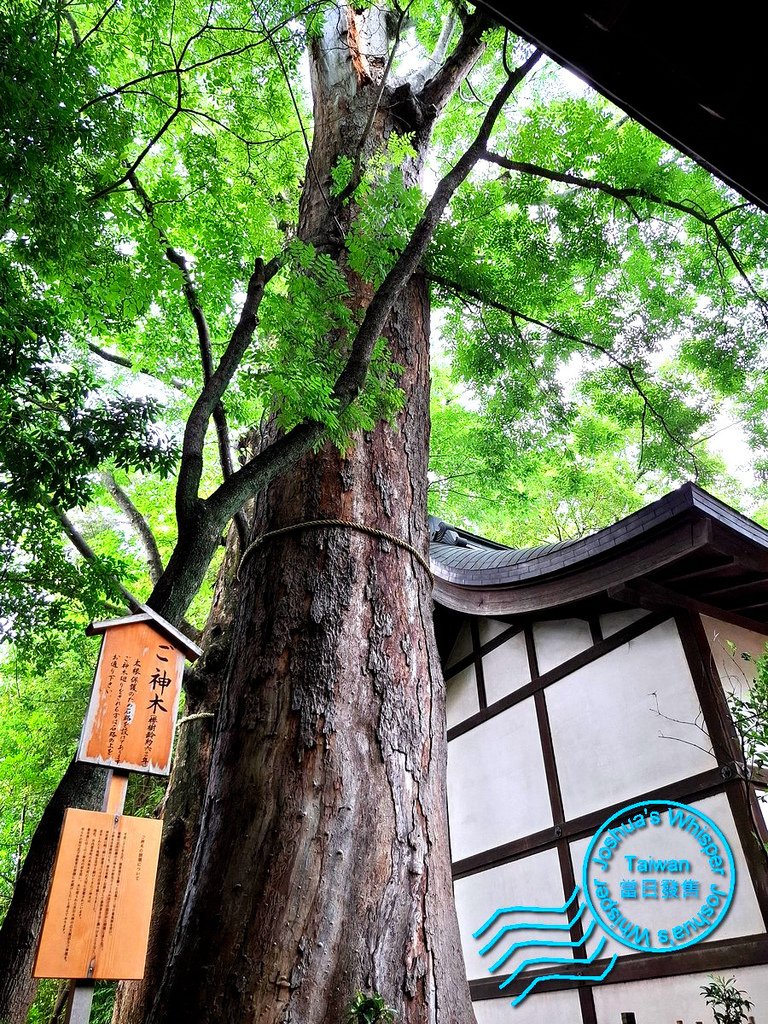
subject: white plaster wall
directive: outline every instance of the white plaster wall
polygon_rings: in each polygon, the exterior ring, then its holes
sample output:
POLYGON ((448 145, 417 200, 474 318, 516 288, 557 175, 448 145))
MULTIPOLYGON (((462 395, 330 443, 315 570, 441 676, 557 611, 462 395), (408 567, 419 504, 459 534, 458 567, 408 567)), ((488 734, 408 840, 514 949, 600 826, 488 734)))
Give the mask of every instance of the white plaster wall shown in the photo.
MULTIPOLYGON (((691 974, 679 977, 615 984, 602 983, 593 988, 598 1024, 620 1024, 622 1012, 635 1012, 637 1024, 674 1024, 681 1020, 686 1024, 693 1024, 698 1021, 710 1024, 714 1021, 712 1011, 706 1006, 700 990, 708 981, 706 974, 691 974)), ((746 992, 747 996, 755 1005, 751 1012, 757 1024, 764 1024, 768 1019, 768 969, 759 966, 724 971, 726 977, 734 977, 738 988, 746 992)), ((517 1018, 511 1016, 507 1024, 517 1024, 517 1018)))
POLYGON ((562 619, 536 623, 532 626, 539 670, 541 674, 559 665, 592 646, 591 631, 585 619, 562 619))
POLYGON ((477 1024, 581 1024, 581 1016, 578 995, 575 991, 559 991, 548 993, 543 990, 537 994, 536 990, 519 1006, 512 1008, 510 999, 502 998, 475 1002, 474 1007, 477 1024))
POLYGON ((449 669, 453 665, 464 657, 472 653, 472 644, 469 620, 466 618, 458 633, 453 647, 445 663, 445 669, 449 669))
MULTIPOLYGON (((598 1024, 621 1024, 621 1012, 634 1012, 638 1024, 674 1024, 681 1020, 686 1024, 713 1024, 714 1016, 701 995, 701 989, 709 980, 706 974, 691 974, 673 978, 665 978, 626 983, 611 984, 607 981, 592 987, 598 1024)), ((503 998, 474 1002, 477 1024, 581 1024, 578 996, 575 991, 539 992, 534 991, 519 1007, 511 1008, 511 999, 503 998)), ((755 1006, 750 1012, 757 1024, 765 1024, 768 1020, 768 971, 763 965, 725 971, 726 977, 734 977, 737 986, 755 1006)))
POLYGON ((675 624, 669 620, 548 687, 545 691, 566 818, 571 818, 714 767, 716 762, 706 749, 709 745, 708 736, 692 723, 702 723, 701 712, 675 624), (656 698, 660 709, 664 719, 656 711, 656 698))
POLYGON ((530 673, 524 633, 520 632, 492 651, 483 656, 483 667, 486 695, 489 705, 497 701, 530 681, 530 673))
POLYGON ((448 799, 453 861, 459 860, 552 825, 552 820, 533 698, 529 698, 514 707, 451 741, 448 750, 448 799))
POLYGON ((505 622, 491 618, 481 617, 478 620, 478 628, 479 638, 481 646, 487 643, 506 630, 510 628, 510 623, 505 622))
MULTIPOLYGON (((724 920, 704 942, 764 933, 764 925, 726 794, 720 793, 702 800, 686 802, 713 820, 725 835, 733 852, 736 869, 736 887, 732 903, 724 920)), ((655 931, 664 925, 659 919, 659 907, 663 911, 670 910, 670 922, 679 923, 688 916, 697 913, 702 901, 693 899, 645 901, 639 898, 634 906, 633 920, 655 931)), ((694 848, 681 843, 674 830, 665 828, 655 836, 651 856, 680 858, 683 854, 679 851, 694 848)), ((577 883, 581 883, 584 858, 591 836, 570 844, 571 857, 577 883)), ((607 937, 607 943, 600 955, 601 958, 617 953, 621 956, 637 952, 607 937)), ((586 948, 591 955, 603 933, 598 927, 588 941, 586 948)), ((639 878, 643 876, 622 873, 615 875, 616 880, 632 877, 639 878)), ((673 876, 680 880, 685 877, 697 878, 695 870, 689 875, 673 876)), ((639 853, 640 843, 632 845, 631 853, 639 853)))
MULTIPOLYGON (((768 1020, 768 970, 765 965, 735 969, 727 974, 734 976, 738 988, 744 991, 748 999, 755 1004, 750 1012, 755 1018, 756 1024, 766 1024, 768 1020)), ((706 980, 702 980, 702 984, 707 984, 706 980)))
POLYGON ((607 638, 622 629, 628 626, 649 614, 648 610, 637 608, 631 608, 603 614, 599 619, 603 637, 607 638))
POLYGON ((764 654, 768 637, 732 624, 703 615, 701 619, 707 636, 717 670, 727 694, 735 693, 740 696, 746 693, 754 680, 756 659, 764 654), (741 654, 746 654, 748 658, 743 658, 741 654))
MULTIPOLYGON (((539 923, 562 924, 568 915, 518 913, 500 918, 478 939, 472 938, 473 933, 500 907, 518 905, 561 906, 565 901, 556 849, 551 849, 456 880, 454 890, 463 953, 468 979, 495 977, 487 970, 514 944, 534 939, 570 940, 568 931, 540 931, 524 929, 510 933, 502 938, 482 958, 478 951, 496 935, 505 924, 522 923, 533 920, 539 923)), ((501 977, 528 958, 545 954, 539 946, 527 950, 516 950, 512 956, 496 973, 501 977)), ((571 956, 571 949, 558 950, 557 956, 571 956)))
POLYGON ((725 835, 733 852, 736 866, 737 883, 733 902, 724 921, 712 935, 711 940, 722 939, 736 936, 763 933, 765 928, 757 901, 747 865, 726 794, 720 793, 702 800, 690 801, 691 805, 699 809, 716 823, 725 835))
POLYGON ((463 721, 479 710, 479 702, 474 664, 447 680, 446 685, 446 707, 447 725, 449 729, 463 721))

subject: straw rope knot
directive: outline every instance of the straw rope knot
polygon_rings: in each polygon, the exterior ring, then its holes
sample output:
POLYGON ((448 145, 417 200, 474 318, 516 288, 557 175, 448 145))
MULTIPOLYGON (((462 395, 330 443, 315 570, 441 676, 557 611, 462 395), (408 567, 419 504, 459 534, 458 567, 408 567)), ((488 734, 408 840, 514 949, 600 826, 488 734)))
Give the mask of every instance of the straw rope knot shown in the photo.
POLYGON ((242 567, 247 557, 267 540, 283 535, 308 529, 350 529, 386 541, 410 553, 426 572, 432 584, 434 580, 428 560, 411 544, 387 532, 377 528, 341 519, 317 519, 298 523, 267 532, 255 539, 246 549, 241 557, 237 572, 237 580, 240 581, 242 567))

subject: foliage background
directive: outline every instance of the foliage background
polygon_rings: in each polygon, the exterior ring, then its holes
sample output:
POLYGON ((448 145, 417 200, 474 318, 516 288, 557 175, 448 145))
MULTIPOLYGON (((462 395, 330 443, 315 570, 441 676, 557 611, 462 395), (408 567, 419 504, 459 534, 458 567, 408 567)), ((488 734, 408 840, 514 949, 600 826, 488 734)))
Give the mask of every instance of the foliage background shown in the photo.
MULTIPOLYGON (((273 2, 263 9, 239 0, 203 7, 188 0, 121 0, 107 5, 0 0, 0 505, 0 916, 7 905, 20 859, 46 801, 75 748, 98 649, 82 632, 89 619, 114 614, 123 604, 121 585, 143 600, 152 590, 145 549, 103 480, 108 472, 152 531, 164 563, 175 544, 174 484, 184 423, 204 376, 183 282, 206 310, 214 365, 238 316, 255 256, 285 250, 285 263, 263 301, 260 330, 225 398, 235 455, 248 449, 250 430, 273 413, 288 427, 308 415, 322 422, 339 446, 400 406, 396 369, 381 344, 365 395, 348 416, 338 417, 330 396, 339 354, 327 340, 352 327, 343 275, 322 251, 294 241, 312 117, 303 57, 328 4, 273 2), (62 514, 93 553, 83 559, 62 527, 62 514), (152 204, 142 202, 129 174, 137 174, 152 204)), ((458 526, 515 547, 587 535, 691 478, 768 526, 768 391, 765 346, 768 227, 764 214, 546 61, 500 124, 493 146, 504 160, 484 163, 457 194, 424 263, 433 284, 435 326, 429 511, 458 526), (718 453, 717 432, 729 421, 751 452, 750 472, 741 475, 718 453)), ((427 196, 402 184, 407 138, 368 167, 354 195, 360 211, 348 240, 348 262, 367 282, 378 284, 405 243, 427 196)), ((437 127, 427 186, 455 159, 500 81, 499 32, 437 127)), ((394 72, 434 45, 449 7, 418 0, 394 72)), ((133 782, 132 813, 153 813, 162 794, 133 782)), ((205 493, 222 479, 213 431, 206 445, 205 493)), ((199 629, 209 604, 216 561, 188 616, 199 629)), ((44 1020, 54 989, 44 985, 32 1019, 44 1020)), ((340 164, 331 189, 341 193, 353 167, 340 164)))

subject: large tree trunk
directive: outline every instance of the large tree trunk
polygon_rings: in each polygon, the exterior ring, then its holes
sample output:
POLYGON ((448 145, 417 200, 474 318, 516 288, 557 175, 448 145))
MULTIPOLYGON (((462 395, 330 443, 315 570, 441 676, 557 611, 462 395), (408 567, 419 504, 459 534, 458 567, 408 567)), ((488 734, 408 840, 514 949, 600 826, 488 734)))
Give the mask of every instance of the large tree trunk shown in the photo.
MULTIPOLYGON (((444 791, 445 745, 441 681, 434 653, 428 585, 422 569, 406 550, 351 532, 294 535, 268 545, 251 559, 231 647, 223 633, 201 674, 191 711, 212 711, 222 677, 227 689, 204 812, 201 806, 212 746, 209 718, 183 725, 166 812, 166 826, 147 979, 120 993, 116 1015, 121 1024, 145 1024, 156 993, 152 1020, 176 1020, 184 1007, 198 1020, 228 1021, 246 1013, 261 1020, 320 1020, 339 1015, 356 988, 380 989, 406 1020, 472 1020, 450 891, 444 791), (198 827, 202 828, 180 928, 174 933, 198 827), (226 933, 224 946, 209 921, 219 914, 226 933)), ((300 214, 299 235, 343 260, 343 237, 354 208, 329 209, 328 176, 339 155, 354 156, 363 137, 364 160, 381 149, 392 131, 413 133, 418 155, 404 170, 411 182, 417 178, 435 116, 481 50, 482 19, 470 19, 438 89, 429 83, 420 98, 407 85, 379 90, 388 50, 386 18, 375 6, 362 15, 341 4, 332 10, 310 56, 316 110, 312 152, 300 214)), ((261 499, 256 531, 305 518, 343 515, 426 548, 424 496, 428 431, 428 303, 425 282, 414 279, 400 297, 388 326, 395 358, 407 367, 403 383, 408 403, 396 430, 380 426, 346 461, 330 450, 308 458, 261 499)), ((186 598, 158 592, 154 606, 173 619, 186 598)), ((36 894, 25 889, 23 917, 32 919, 47 885, 41 880, 36 894)), ((26 988, 30 963, 4 975, 10 992, 26 988)), ((366 306, 369 291, 349 274, 356 305, 366 306)), ((215 615, 205 641, 218 629, 215 615)))
MULTIPOLYGON (((429 578, 409 551, 352 530, 303 530, 266 541, 246 562, 230 667, 222 700, 200 838, 166 976, 148 1021, 340 1022, 357 989, 380 992, 406 1022, 472 1020, 451 893, 445 794, 446 746, 442 682, 432 632, 429 578)), ((390 330, 397 358, 406 365, 410 400, 396 430, 384 425, 358 442, 347 460, 329 449, 306 459, 260 502, 258 522, 262 531, 319 518, 339 517, 382 529, 426 551, 426 460, 428 425, 427 300, 423 283, 415 280, 399 303, 390 330)))
MULTIPOLYGON (((404 1022, 473 1021, 451 890, 445 787, 446 748, 443 685, 434 643, 429 575, 412 553, 398 545, 346 528, 303 528, 267 539, 245 560, 228 672, 224 683, 198 845, 165 976, 145 1021, 149 1024, 185 1019, 203 1022, 340 1022, 357 990, 379 992, 404 1022)), ((394 359, 406 368, 401 384, 408 399, 395 427, 384 424, 356 441, 346 458, 329 446, 303 460, 256 501, 254 535, 310 521, 335 517, 384 531, 427 553, 426 505, 429 374, 429 312, 427 284, 418 276, 402 291, 386 328, 394 359)), ((337 221, 323 195, 330 169, 340 154, 353 155, 368 121, 386 58, 385 34, 373 8, 367 25, 343 6, 327 19, 324 38, 313 45, 312 64, 316 128, 300 220, 300 235, 341 256, 337 221)), ((366 142, 369 150, 380 149, 395 126, 388 104, 382 104, 366 142)), ((369 289, 349 274, 355 305, 362 307, 371 299, 369 289)))
POLYGON ((24 1024, 39 983, 32 978, 33 964, 45 906, 45 895, 49 888, 58 841, 66 808, 72 806, 94 809, 100 808, 105 788, 106 771, 72 761, 48 806, 35 832, 0 933, 0 1024, 24 1024))

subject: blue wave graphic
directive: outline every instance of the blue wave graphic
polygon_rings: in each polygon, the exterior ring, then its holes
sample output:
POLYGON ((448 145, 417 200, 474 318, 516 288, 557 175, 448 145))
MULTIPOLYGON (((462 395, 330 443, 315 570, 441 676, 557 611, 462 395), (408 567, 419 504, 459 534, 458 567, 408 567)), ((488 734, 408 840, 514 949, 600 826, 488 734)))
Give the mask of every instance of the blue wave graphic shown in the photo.
MULTIPOLYGON (((529 920, 506 924, 479 950, 479 955, 485 955, 506 935, 520 930, 546 932, 555 931, 568 931, 582 916, 586 905, 577 903, 580 887, 576 886, 571 895, 562 906, 550 907, 516 905, 498 908, 473 934, 473 938, 478 939, 501 917, 508 914, 566 914, 576 902, 578 908, 571 918, 567 918, 563 923, 539 923, 529 920)), ((546 939, 536 939, 513 943, 488 969, 490 973, 495 972, 509 960, 517 950, 538 947, 553 949, 570 948, 574 950, 584 947, 595 928, 595 920, 591 918, 582 938, 574 941, 561 941, 546 939)), ((607 940, 603 937, 592 954, 587 957, 559 957, 552 955, 530 957, 519 964, 498 988, 503 989, 518 977, 526 968, 544 964, 576 966, 592 964, 604 949, 607 940)), ((562 974, 544 974, 534 978, 521 994, 513 1000, 512 1006, 517 1006, 541 983, 552 980, 569 980, 602 981, 612 969, 617 959, 615 954, 600 977, 576 973, 562 974)))
POLYGON ((587 958, 565 958, 545 957, 531 958, 524 961, 514 969, 512 973, 499 987, 500 991, 508 985, 527 967, 545 963, 562 964, 590 964, 596 959, 606 944, 606 939, 602 937, 595 950, 591 956, 587 958))
MULTIPOLYGON (((602 974, 598 975, 564 974, 557 974, 541 976, 534 979, 528 987, 515 999, 511 1002, 513 1007, 519 1005, 530 993, 538 983, 547 981, 558 980, 568 980, 600 982, 604 980, 613 968, 618 958, 618 954, 614 954, 602 974)), ((593 956, 588 963, 594 958, 594 953, 593 956)))
POLYGON ((515 906, 497 909, 485 923, 473 933, 473 938, 477 939, 501 916, 508 913, 515 913, 519 912, 530 913, 565 913, 576 899, 581 888, 577 885, 569 898, 562 906, 558 907, 524 906, 515 906))
POLYGON ((483 955, 491 949, 504 935, 510 932, 520 930, 570 930, 571 926, 577 922, 583 914, 586 906, 582 904, 574 917, 562 924, 540 924, 529 922, 525 922, 506 925, 479 951, 479 955, 483 955))
MULTIPOLYGON (((591 920, 581 940, 567 941, 533 940, 513 944, 502 956, 502 957, 489 967, 489 972, 494 972, 500 967, 519 949, 529 947, 565 948, 569 947, 575 949, 583 946, 590 937, 595 928, 595 921, 591 920)), ((505 982, 500 988, 509 983, 505 982)))

